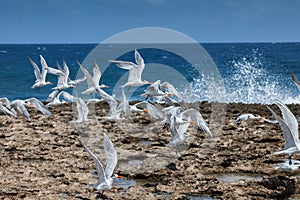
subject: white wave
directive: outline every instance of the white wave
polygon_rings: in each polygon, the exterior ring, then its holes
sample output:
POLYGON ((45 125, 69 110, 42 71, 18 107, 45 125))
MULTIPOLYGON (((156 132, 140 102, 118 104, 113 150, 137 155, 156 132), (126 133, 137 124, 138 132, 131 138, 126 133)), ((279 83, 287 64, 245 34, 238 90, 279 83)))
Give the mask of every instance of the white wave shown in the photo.
MULTIPOLYGON (((284 75, 267 71, 263 64, 261 56, 255 55, 249 58, 243 58, 237 61, 232 61, 232 73, 228 73, 223 81, 226 89, 225 103, 233 102, 238 103, 238 102, 248 104, 252 103, 265 104, 272 104, 276 98, 288 104, 296 103, 300 103, 300 91, 295 92, 295 87, 292 82, 288 82, 289 77, 284 77, 284 75), (282 83, 284 79, 285 83, 282 83)), ((187 86, 182 89, 182 94, 188 102, 199 101, 214 101, 214 95, 210 93, 206 84, 203 78, 203 74, 187 86)))

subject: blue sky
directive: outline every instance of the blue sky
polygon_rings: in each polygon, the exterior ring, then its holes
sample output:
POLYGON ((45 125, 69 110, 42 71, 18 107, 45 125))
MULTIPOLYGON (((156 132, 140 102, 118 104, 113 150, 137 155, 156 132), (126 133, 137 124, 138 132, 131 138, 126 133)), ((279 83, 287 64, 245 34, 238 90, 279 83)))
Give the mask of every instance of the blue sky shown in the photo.
POLYGON ((200 42, 291 42, 296 41, 300 42, 300 1, 296 0, 0 0, 0 43, 98 43, 113 35, 130 29, 142 27, 158 27, 169 28, 183 33, 200 42))

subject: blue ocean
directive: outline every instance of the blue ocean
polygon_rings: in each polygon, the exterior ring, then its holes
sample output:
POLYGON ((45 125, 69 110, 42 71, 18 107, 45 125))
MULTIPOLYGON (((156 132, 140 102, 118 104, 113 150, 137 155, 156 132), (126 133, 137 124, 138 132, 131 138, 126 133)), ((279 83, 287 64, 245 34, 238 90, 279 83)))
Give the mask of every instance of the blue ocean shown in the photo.
MULTIPOLYGON (((290 75, 291 70, 300 80, 300 43, 205 43, 201 45, 216 67, 223 85, 226 97, 224 99, 225 102, 259 103, 264 104, 272 103, 272 99, 278 99, 288 103, 300 103, 300 92, 292 81, 290 75)), ((28 57, 32 58, 40 67, 39 55, 42 55, 46 60, 49 66, 56 67, 58 61, 61 64, 64 59, 70 68, 70 78, 73 79, 82 75, 76 62, 87 63, 87 59, 97 46, 97 44, 1 44, 0 47, 0 97, 6 97, 11 100, 18 99, 24 99, 32 97, 45 101, 50 93, 52 87, 56 86, 57 78, 55 75, 47 75, 47 79, 55 84, 35 89, 31 89, 35 79, 33 68, 28 60, 28 57)), ((154 82, 158 79, 163 79, 173 84, 187 101, 214 101, 213 94, 208 92, 209 88, 205 79, 206 73, 196 70, 190 63, 178 54, 153 48, 138 49, 146 64, 145 71, 142 76, 148 81, 154 82), (146 69, 153 69, 149 71, 146 73, 146 69)), ((121 69, 111 64, 107 60, 97 64, 101 64, 102 75, 101 82, 109 86, 106 90, 110 95, 118 92, 116 85, 125 83, 127 78, 126 74, 127 70, 121 69), (102 68, 105 62, 108 67, 102 68)), ((134 55, 133 51, 125 52, 112 58, 126 61, 134 62, 134 55)), ((140 95, 147 86, 144 86, 137 89, 130 88, 131 91, 130 100, 143 99, 140 95)), ((113 45, 107 46, 107 51, 97 57, 107 59, 109 55, 113 55, 113 49, 123 49, 122 45, 113 45)), ((186 48, 184 52, 197 60, 198 53, 192 49, 186 48)), ((72 93, 80 93, 80 87, 68 91, 72 93)), ((205 68, 206 63, 193 63, 192 65, 200 65, 205 68)), ((219 85, 216 84, 214 89, 218 90, 219 85)), ((116 94, 117 98, 120 94, 116 94)), ((176 48, 181 48, 180 45, 176 48)))

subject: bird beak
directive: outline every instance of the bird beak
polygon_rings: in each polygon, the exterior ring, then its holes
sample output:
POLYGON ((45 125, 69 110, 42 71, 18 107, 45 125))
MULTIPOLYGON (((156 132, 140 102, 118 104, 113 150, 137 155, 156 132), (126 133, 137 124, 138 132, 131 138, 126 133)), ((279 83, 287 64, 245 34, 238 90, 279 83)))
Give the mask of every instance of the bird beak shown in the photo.
POLYGON ((109 88, 109 86, 105 85, 105 88, 109 88))
POLYGON ((151 85, 152 83, 153 82, 148 82, 146 83, 151 85))
POLYGON ((148 110, 146 109, 144 109, 143 112, 148 113, 148 110))
POLYGON ((259 122, 264 122, 265 120, 264 116, 263 118, 262 116, 259 120, 259 122))
POLYGON ((196 123, 193 121, 189 121, 190 124, 194 125, 196 123))
POLYGON ((48 83, 52 85, 54 83, 50 82, 48 83))
POLYGON ((65 102, 62 104, 66 105, 69 103, 65 102))
POLYGON ((173 95, 170 93, 167 94, 168 98, 169 97, 173 95))
POLYGON ((118 175, 117 178, 124 178, 124 176, 118 175))

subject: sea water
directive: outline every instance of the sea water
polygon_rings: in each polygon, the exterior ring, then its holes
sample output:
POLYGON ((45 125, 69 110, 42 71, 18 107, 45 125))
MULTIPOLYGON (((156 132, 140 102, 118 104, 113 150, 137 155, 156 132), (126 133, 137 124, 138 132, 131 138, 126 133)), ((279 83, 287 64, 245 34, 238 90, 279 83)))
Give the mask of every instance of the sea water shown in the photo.
MULTIPOLYGON (((300 80, 300 43, 206 43, 201 45, 205 49, 215 64, 220 74, 225 92, 225 96, 224 101, 229 102, 256 103, 267 104, 272 103, 274 99, 279 99, 286 103, 300 103, 300 92, 292 81, 290 75, 290 71, 293 71, 300 80)), ((10 99, 24 99, 32 97, 45 101, 58 80, 55 75, 48 75, 46 79, 54 83, 54 85, 49 85, 36 89, 30 89, 35 80, 33 68, 27 58, 30 57, 40 66, 39 55, 42 55, 46 60, 49 66, 56 67, 58 61, 60 64, 65 59, 70 69, 70 76, 72 80, 78 77, 79 67, 76 61, 83 62, 87 56, 98 44, 0 44, 0 97, 6 97, 10 99)), ((206 74, 201 74, 192 66, 179 56, 171 52, 161 51, 149 48, 147 49, 138 49, 145 61, 146 67, 155 69, 148 78, 152 82, 158 79, 164 79, 175 85, 186 101, 213 101, 214 94, 209 92, 209 88, 205 79, 206 74), (168 80, 168 71, 164 71, 163 65, 167 65, 169 71, 171 67, 175 74, 184 77, 185 82, 181 82, 173 79, 168 80)), ((115 92, 115 82, 125 83, 127 78, 126 71, 108 63, 109 67, 102 74, 101 82, 109 86, 106 90, 110 95, 115 92), (123 75, 123 79, 119 78, 123 75)), ((146 86, 138 88, 130 97, 131 101, 137 99, 142 100, 141 94, 146 86)), ((118 59, 134 62, 134 53, 131 51, 114 59, 118 59)), ((190 50, 189 54, 192 56, 198 56, 196 52, 190 50)), ((71 89, 66 91, 74 93, 71 89)), ((192 63, 197 64, 202 65, 202 63, 192 63)))

